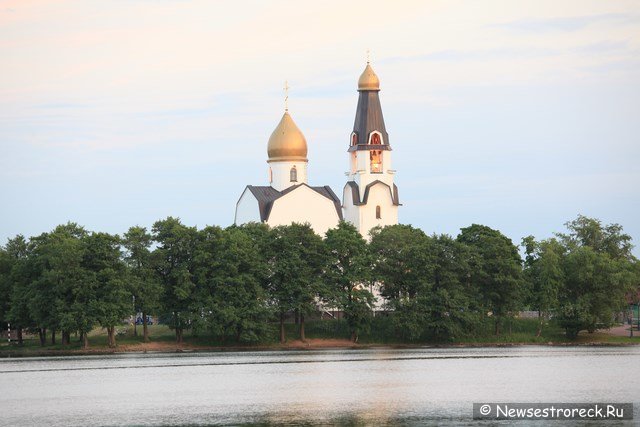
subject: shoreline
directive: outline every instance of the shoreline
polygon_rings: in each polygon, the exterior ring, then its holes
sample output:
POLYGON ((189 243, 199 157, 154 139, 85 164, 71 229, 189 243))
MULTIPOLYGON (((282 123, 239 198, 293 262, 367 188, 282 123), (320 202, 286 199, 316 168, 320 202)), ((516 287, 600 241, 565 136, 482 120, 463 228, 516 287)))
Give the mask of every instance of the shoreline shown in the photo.
POLYGON ((283 344, 241 346, 206 346, 187 344, 179 346, 174 343, 160 343, 156 342, 136 345, 125 344, 112 349, 100 347, 85 349, 30 349, 0 350, 0 358, 57 357, 103 355, 141 354, 184 354, 230 352, 273 351, 298 351, 341 350, 350 349, 357 350, 380 349, 439 349, 521 347, 528 346, 571 347, 624 347, 640 345, 640 342, 634 343, 596 341, 584 342, 551 342, 543 343, 525 342, 503 343, 461 343, 439 344, 390 344, 374 343, 360 344, 351 342, 347 340, 321 339, 310 339, 305 342, 296 340, 283 344))

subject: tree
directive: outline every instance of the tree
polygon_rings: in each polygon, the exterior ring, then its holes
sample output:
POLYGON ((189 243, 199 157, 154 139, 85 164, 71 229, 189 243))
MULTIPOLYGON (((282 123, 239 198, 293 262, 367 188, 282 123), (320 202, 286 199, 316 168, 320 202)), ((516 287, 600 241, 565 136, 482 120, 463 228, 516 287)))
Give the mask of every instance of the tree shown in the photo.
POLYGON ((620 292, 620 284, 615 281, 614 262, 605 254, 599 254, 590 247, 586 246, 577 248, 569 252, 565 260, 564 267, 566 282, 560 293, 560 309, 558 315, 558 320, 565 329, 568 338, 575 338, 581 330, 588 329, 591 333, 600 326, 607 327, 612 324, 614 312, 620 308, 621 304, 614 302, 621 301, 625 293, 616 298, 616 290, 620 292))
POLYGON ((29 300, 30 294, 29 283, 29 268, 28 264, 29 246, 28 242, 21 234, 12 239, 9 239, 5 246, 4 253, 10 258, 9 265, 5 265, 5 284, 8 297, 4 300, 7 302, 5 315, 8 321, 11 321, 17 331, 19 345, 23 345, 23 337, 22 333, 23 329, 35 329, 34 322, 30 315, 29 308, 29 300))
POLYGON ((636 260, 632 253, 633 246, 629 235, 623 232, 623 227, 615 223, 603 226, 600 220, 587 217, 582 215, 578 215, 577 219, 564 223, 569 232, 568 234, 558 233, 557 235, 568 250, 586 246, 591 247, 596 253, 607 253, 611 259, 625 259, 634 262, 636 260))
POLYGON ((100 232, 92 233, 84 238, 85 250, 82 265, 85 270, 86 279, 84 285, 85 290, 91 287, 94 299, 89 302, 90 309, 97 322, 103 327, 107 329, 109 347, 114 348, 116 344, 115 333, 115 326, 120 323, 131 311, 131 294, 127 288, 125 277, 125 267, 121 260, 120 243, 119 237, 100 232))
POLYGON ((83 228, 73 222, 58 226, 52 231, 30 239, 29 246, 29 255, 21 273, 27 284, 27 295, 29 315, 34 321, 40 335, 41 345, 45 343, 47 328, 51 333, 52 343, 55 343, 55 330, 62 330, 62 342, 67 345, 70 340, 70 331, 75 330, 80 331, 83 339, 84 347, 88 346, 87 335, 96 322, 89 304, 93 297, 91 287, 87 282, 87 278, 82 263, 85 249, 83 239, 88 234, 83 228))
POLYGON ((498 231, 482 225, 474 224, 469 227, 462 228, 457 240, 472 249, 472 265, 470 280, 480 299, 480 307, 485 313, 490 311, 495 320, 494 325, 495 335, 499 334, 502 321, 506 318, 512 316, 520 308, 523 295, 522 282, 522 261, 516 247, 511 240, 498 231))
POLYGON ((456 337, 462 335, 471 322, 470 311, 470 293, 466 280, 470 273, 469 259, 470 255, 467 247, 449 236, 450 235, 431 235, 427 241, 427 250, 430 254, 428 258, 433 264, 426 269, 425 274, 432 274, 428 277, 430 285, 423 302, 426 307, 426 330, 429 337, 437 341, 451 341, 456 337))
POLYGON ((374 257, 374 279, 381 284, 381 294, 388 299, 413 298, 427 285, 423 267, 428 264, 428 254, 425 250, 425 244, 427 237, 424 232, 409 225, 394 225, 381 228, 374 228, 371 232, 371 251, 374 257))
POLYGON ((328 255, 328 264, 326 272, 326 277, 330 287, 328 303, 343 311, 346 320, 349 326, 352 341, 357 342, 358 334, 364 331, 368 331, 371 322, 374 297, 367 287, 371 277, 371 259, 366 242, 352 224, 341 221, 337 227, 327 231, 325 239, 328 255))
POLYGON ((11 271, 15 262, 15 261, 2 246, 0 248, 0 321, 3 327, 6 324, 9 318, 10 301, 9 297, 11 293, 12 284, 11 279, 11 271))
POLYGON ((228 229, 239 228, 244 233, 251 242, 252 245, 260 256, 256 260, 256 267, 254 271, 260 282, 261 287, 268 292, 274 259, 274 255, 272 251, 272 247, 273 233, 269 226, 263 223, 251 222, 240 226, 232 226, 228 229))
POLYGON ((176 218, 169 217, 164 220, 155 222, 152 229, 154 240, 159 244, 152 256, 154 266, 161 280, 163 288, 162 308, 166 314, 170 316, 170 327, 175 330, 177 343, 181 344, 183 340, 183 331, 191 325, 193 314, 190 309, 193 304, 193 296, 196 286, 194 282, 194 255, 198 242, 198 233, 195 227, 188 227, 184 225, 176 218))
POLYGON ((538 326, 535 336, 540 336, 544 322, 549 320, 550 316, 559 306, 559 293, 565 281, 563 267, 564 249, 558 240, 552 239, 536 242, 532 235, 524 238, 522 245, 525 249, 526 255, 524 266, 524 279, 528 283, 530 291, 528 297, 531 307, 538 311, 538 326))
POLYGON ((407 340, 429 339, 439 341, 448 341, 461 334, 469 321, 469 303, 467 287, 469 248, 446 235, 427 236, 421 231, 410 226, 398 225, 376 230, 372 233, 371 246, 376 258, 374 268, 376 280, 382 285, 382 293, 388 300, 388 304, 393 310, 394 322, 400 330, 401 335, 407 340))
POLYGON ((129 272, 128 277, 129 286, 135 302, 135 311, 141 311, 142 315, 143 329, 143 342, 149 342, 148 323, 147 319, 148 314, 156 312, 159 308, 163 289, 152 263, 151 246, 153 237, 147 232, 146 228, 138 226, 133 226, 124 234, 122 242, 125 249, 124 260, 129 272))
POLYGON ((238 342, 256 342, 263 338, 267 330, 267 322, 269 315, 266 293, 261 284, 264 266, 261 254, 248 233, 241 227, 233 226, 223 230, 218 227, 207 227, 200 232, 201 237, 195 256, 195 274, 197 286, 193 311, 201 314, 195 318, 194 328, 204 327, 219 335, 223 342, 229 334, 238 342))
POLYGON ((426 248, 428 237, 420 230, 408 225, 395 225, 382 228, 376 228, 371 231, 371 252, 374 258, 373 271, 373 280, 379 284, 381 295, 386 299, 388 307, 393 311, 393 320, 401 335, 404 339, 413 340, 419 339, 424 333, 426 323, 425 298, 429 289, 428 270, 432 265, 431 255, 426 248))
POLYGON ((318 298, 324 291, 322 277, 326 263, 326 251, 321 237, 317 235, 309 225, 294 223, 288 226, 278 226, 273 231, 272 248, 269 252, 273 255, 272 264, 272 273, 270 279, 270 295, 280 317, 280 340, 283 344, 286 340, 284 325, 286 313, 293 310, 300 315, 299 331, 300 339, 305 341, 304 316, 316 308, 318 298))
POLYGON ((600 327, 609 327, 613 322, 615 314, 622 310, 626 304, 625 295, 638 285, 637 261, 631 253, 631 239, 617 223, 605 226, 598 220, 579 215, 577 219, 566 223, 569 233, 557 235, 564 246, 565 254, 563 268, 565 281, 559 293, 559 301, 558 320, 565 329, 568 337, 575 338, 583 329, 591 332, 600 327))

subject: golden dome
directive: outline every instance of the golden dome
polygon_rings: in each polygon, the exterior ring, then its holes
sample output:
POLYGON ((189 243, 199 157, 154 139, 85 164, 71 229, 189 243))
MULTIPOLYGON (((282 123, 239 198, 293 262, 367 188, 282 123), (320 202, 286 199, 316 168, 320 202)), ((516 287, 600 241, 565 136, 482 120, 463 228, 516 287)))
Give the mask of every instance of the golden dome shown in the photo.
POLYGON ((369 63, 367 63, 366 67, 360 77, 358 81, 358 90, 380 90, 380 83, 379 79, 373 70, 369 63))
POLYGON ((268 147, 268 152, 269 162, 276 161, 307 161, 307 144, 304 136, 286 110, 279 123, 269 138, 268 147))

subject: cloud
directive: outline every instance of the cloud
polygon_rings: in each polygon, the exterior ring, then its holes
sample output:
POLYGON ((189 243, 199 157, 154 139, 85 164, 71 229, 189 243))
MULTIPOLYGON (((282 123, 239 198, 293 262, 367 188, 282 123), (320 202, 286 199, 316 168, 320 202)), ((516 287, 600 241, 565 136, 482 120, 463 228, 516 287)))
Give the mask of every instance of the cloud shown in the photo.
POLYGON ((396 56, 383 59, 379 62, 383 63, 422 62, 452 62, 475 61, 484 61, 500 59, 511 59, 552 56, 562 53, 562 50, 551 48, 521 48, 513 47, 511 48, 500 48, 467 50, 443 50, 421 55, 409 56, 396 56))
POLYGON ((598 42, 589 44, 575 47, 572 50, 577 53, 584 54, 603 54, 624 52, 629 50, 630 45, 628 41, 619 41, 606 40, 598 42))
POLYGON ((605 40, 594 43, 584 44, 565 48, 549 47, 505 47, 484 49, 466 50, 458 50, 450 49, 437 51, 425 54, 410 56, 393 56, 378 61, 383 64, 391 64, 407 62, 444 62, 485 61, 496 60, 547 57, 566 54, 574 54, 591 55, 613 53, 635 53, 630 50, 630 45, 629 41, 622 41, 605 40))
POLYGON ((543 32, 569 32, 581 30, 593 24, 606 23, 619 25, 632 24, 636 24, 640 21, 640 17, 629 14, 610 13, 604 14, 581 16, 571 16, 537 19, 539 18, 531 18, 521 19, 503 23, 491 24, 490 27, 506 29, 512 31, 529 33, 530 32, 540 33, 543 32))

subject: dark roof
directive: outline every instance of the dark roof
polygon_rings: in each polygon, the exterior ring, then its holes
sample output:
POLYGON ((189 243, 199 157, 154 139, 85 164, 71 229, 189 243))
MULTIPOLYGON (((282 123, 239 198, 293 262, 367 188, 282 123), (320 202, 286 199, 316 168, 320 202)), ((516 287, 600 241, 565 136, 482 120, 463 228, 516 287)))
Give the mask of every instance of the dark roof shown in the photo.
POLYGON ((357 150, 369 150, 375 147, 375 149, 390 149, 389 142, 389 137, 385 125, 380 102, 378 91, 372 91, 365 90, 359 91, 359 95, 353 131, 358 135, 358 145, 350 148, 350 151, 357 150), (382 134, 384 145, 367 146, 369 134, 374 131, 378 131, 382 134))
POLYGON ((393 204, 397 206, 402 206, 399 202, 399 197, 397 185, 393 184, 393 189, 390 188, 389 185, 379 180, 376 180, 367 185, 365 188, 364 196, 362 202, 360 199, 360 195, 359 188, 358 184, 354 181, 348 181, 345 186, 350 186, 352 190, 352 202, 354 206, 364 205, 368 203, 369 192, 372 187, 379 183, 385 186, 389 189, 393 204))
POLYGON ((265 221, 268 219, 273 201, 281 196, 281 193, 270 186, 254 186, 248 185, 247 187, 258 201, 261 221, 265 221))
POLYGON ((281 192, 270 186, 255 186, 249 185, 246 187, 254 196, 258 202, 261 221, 267 221, 269 217, 274 201, 301 186, 306 186, 310 188, 333 202, 340 220, 343 220, 342 210, 340 201, 338 198, 329 186, 311 187, 304 183, 303 183, 289 187, 281 192))

